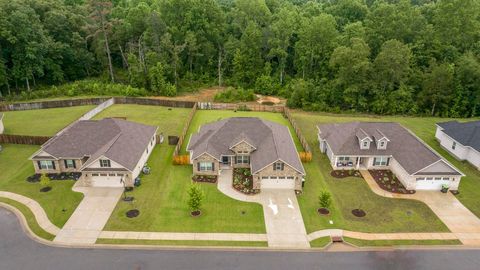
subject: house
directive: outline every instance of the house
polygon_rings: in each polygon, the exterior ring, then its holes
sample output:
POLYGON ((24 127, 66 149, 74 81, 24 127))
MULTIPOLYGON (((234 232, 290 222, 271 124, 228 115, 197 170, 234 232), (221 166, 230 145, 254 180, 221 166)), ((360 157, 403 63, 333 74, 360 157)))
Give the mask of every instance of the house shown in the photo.
POLYGON ((58 133, 48 141, 35 153, 30 158, 37 173, 57 173, 74 172, 81 173, 80 181, 84 186, 113 187, 133 186, 134 180, 141 172, 156 143, 156 136, 157 127, 150 126, 114 118, 107 118, 100 120, 79 120, 58 133))
POLYGON ((478 169, 480 169, 480 121, 476 121, 461 123, 454 121, 437 123, 435 138, 440 142, 440 145, 455 157, 460 160, 466 160, 478 169))
POLYGON ((383 122, 351 122, 340 124, 328 124, 318 125, 318 136, 321 152, 326 153, 334 170, 343 169, 388 169, 394 173, 407 190, 440 190, 445 183, 450 189, 457 190, 463 174, 441 157, 411 132, 397 123, 383 122))
POLYGON ((194 175, 218 175, 224 170, 229 170, 233 168, 250 168, 253 178, 253 189, 290 189, 300 191, 305 177, 305 171, 299 157, 292 137, 289 130, 286 126, 257 118, 247 117, 234 117, 207 124, 202 126, 197 133, 191 136, 187 149, 189 151, 194 175))

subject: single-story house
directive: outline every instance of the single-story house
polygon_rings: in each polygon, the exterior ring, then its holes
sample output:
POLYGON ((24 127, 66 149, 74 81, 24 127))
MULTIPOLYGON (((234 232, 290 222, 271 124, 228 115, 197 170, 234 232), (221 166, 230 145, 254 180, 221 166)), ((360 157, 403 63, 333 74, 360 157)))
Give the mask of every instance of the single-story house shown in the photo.
POLYGON ((460 123, 457 121, 451 121, 436 124, 437 127, 435 136, 440 143, 440 145, 455 157, 460 160, 466 160, 478 169, 480 169, 480 121, 475 121, 460 123))
POLYGON ((114 118, 106 118, 101 120, 79 120, 61 131, 44 144, 40 149, 30 157, 36 173, 49 173, 78 172, 82 173, 80 180, 84 186, 109 187, 134 186, 134 180, 141 172, 156 143, 156 136, 157 127, 151 126, 114 118))
POLYGON ((458 170, 440 156, 410 131, 397 123, 385 122, 350 122, 339 124, 326 124, 318 125, 318 136, 321 152, 326 153, 333 169, 388 169, 394 173, 407 190, 440 190, 445 183, 452 190, 457 190, 463 173, 458 170))
POLYGON ((305 177, 305 171, 301 162, 289 129, 283 125, 258 118, 248 117, 234 117, 203 125, 198 132, 191 136, 187 149, 189 151, 194 175, 219 175, 222 170, 229 170, 233 168, 250 168, 253 178, 253 189, 290 189, 300 191, 305 177))

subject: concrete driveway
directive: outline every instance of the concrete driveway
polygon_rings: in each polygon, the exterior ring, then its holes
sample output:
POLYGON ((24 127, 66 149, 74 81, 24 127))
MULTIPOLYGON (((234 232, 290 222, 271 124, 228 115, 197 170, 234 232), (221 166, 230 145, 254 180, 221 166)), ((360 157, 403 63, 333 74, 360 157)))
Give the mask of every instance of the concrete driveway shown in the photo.
POLYGON ((107 222, 110 216, 122 194, 123 188, 78 187, 73 190, 84 193, 84 198, 75 211, 61 230, 54 239, 54 242, 65 244, 94 244, 103 228, 107 222))

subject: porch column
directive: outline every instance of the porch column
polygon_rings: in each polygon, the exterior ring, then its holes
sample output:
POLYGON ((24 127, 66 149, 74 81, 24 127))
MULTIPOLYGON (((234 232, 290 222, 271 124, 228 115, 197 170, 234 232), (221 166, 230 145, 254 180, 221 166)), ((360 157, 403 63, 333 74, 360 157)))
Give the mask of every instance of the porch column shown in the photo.
POLYGON ((358 170, 360 165, 360 161, 361 157, 357 157, 356 162, 356 169, 358 170))
POLYGON ((335 155, 334 163, 333 165, 335 169, 337 166, 338 157, 336 156, 335 155))

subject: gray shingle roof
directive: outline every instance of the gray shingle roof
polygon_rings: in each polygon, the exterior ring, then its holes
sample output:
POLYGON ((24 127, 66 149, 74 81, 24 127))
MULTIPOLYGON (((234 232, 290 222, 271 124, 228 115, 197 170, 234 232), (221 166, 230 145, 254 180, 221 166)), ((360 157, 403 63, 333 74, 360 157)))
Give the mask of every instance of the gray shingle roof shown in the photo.
POLYGON ((251 155, 251 166, 254 173, 268 165, 278 160, 282 160, 303 174, 305 174, 303 166, 300 160, 294 143, 288 128, 280 124, 275 123, 257 118, 247 117, 235 117, 225 119, 202 126, 198 133, 192 135, 187 150, 192 151, 192 157, 193 159, 205 153, 207 153, 220 160, 222 155, 232 155, 235 153, 230 150, 231 146, 243 140, 257 149, 251 155))
POLYGON ((452 121, 448 122, 438 123, 436 124, 442 128, 444 133, 461 144, 465 146, 469 146, 478 151, 480 151, 480 121, 475 121, 460 123, 457 121, 452 121))
POLYGON ((57 158, 68 158, 79 159, 89 157, 83 167, 87 166, 101 156, 105 156, 128 169, 133 170, 147 147, 153 135, 156 133, 157 127, 137 123, 119 119, 108 118, 100 120, 84 120, 76 122, 55 136, 42 146, 42 150, 57 158))
MULTIPOLYGON (((320 137, 326 140, 335 155, 365 155, 370 156, 374 155, 383 156, 393 156, 409 174, 413 174, 442 159, 421 141, 398 123, 384 122, 350 122, 342 124, 327 124, 319 125, 320 137), (363 150, 360 148, 356 134, 358 129, 364 130, 374 141, 369 149, 363 150), (390 140, 385 150, 377 149, 375 135, 380 133, 390 140)), ((455 172, 458 175, 462 174, 447 164, 445 173, 455 172)))

